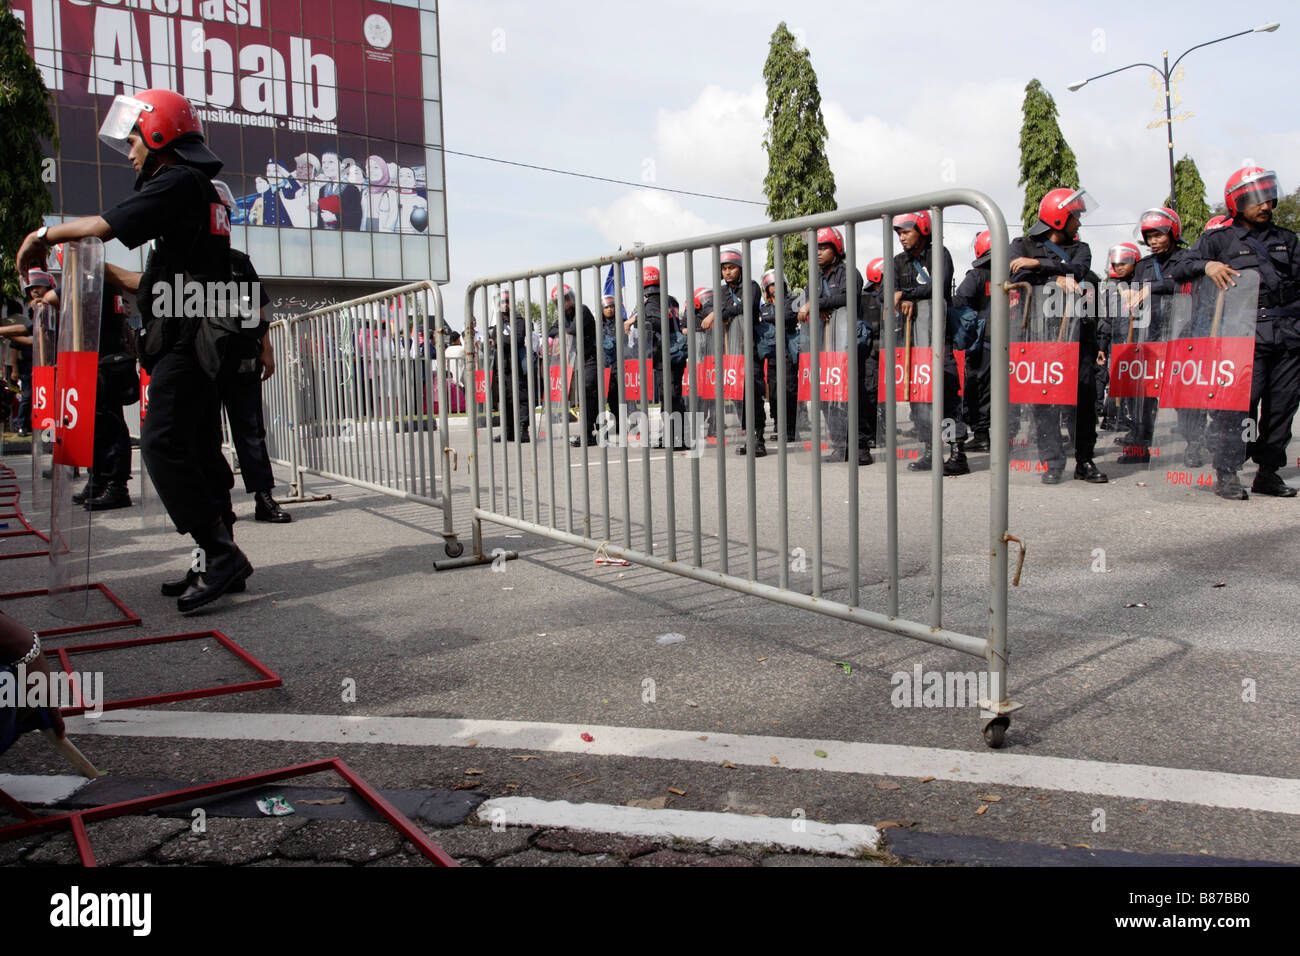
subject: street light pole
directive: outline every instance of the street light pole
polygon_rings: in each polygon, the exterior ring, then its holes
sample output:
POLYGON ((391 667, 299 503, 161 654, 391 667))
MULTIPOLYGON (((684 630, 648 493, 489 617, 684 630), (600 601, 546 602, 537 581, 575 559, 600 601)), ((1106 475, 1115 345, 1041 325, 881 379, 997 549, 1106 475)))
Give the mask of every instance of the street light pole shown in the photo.
POLYGON ((1152 69, 1160 76, 1163 84, 1166 116, 1170 207, 1176 211, 1175 174, 1175 164, 1172 128, 1171 93, 1171 78, 1179 63, 1186 55, 1194 50, 1251 33, 1274 32, 1280 27, 1280 22, 1270 22, 1257 27, 1196 45, 1183 52, 1170 67, 1167 50, 1163 51, 1163 67, 1158 67, 1153 64, 1141 62, 1128 65, 1068 85, 1067 89, 1074 93, 1090 82, 1133 68, 1144 67, 1152 69))

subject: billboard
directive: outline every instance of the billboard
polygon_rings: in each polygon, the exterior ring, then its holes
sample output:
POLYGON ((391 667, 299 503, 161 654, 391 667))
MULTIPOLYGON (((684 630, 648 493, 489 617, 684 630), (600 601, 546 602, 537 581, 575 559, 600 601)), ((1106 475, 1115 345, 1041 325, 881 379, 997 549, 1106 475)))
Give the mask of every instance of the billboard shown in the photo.
POLYGON ((52 96, 60 143, 50 187, 60 218, 99 213, 132 188, 134 175, 128 163, 98 142, 96 133, 113 96, 153 87, 174 89, 196 104, 209 146, 225 161, 220 177, 238 198, 231 241, 251 254, 260 272, 270 276, 371 280, 448 279, 438 25, 434 0, 16 0, 13 9, 25 26, 29 47, 52 96))

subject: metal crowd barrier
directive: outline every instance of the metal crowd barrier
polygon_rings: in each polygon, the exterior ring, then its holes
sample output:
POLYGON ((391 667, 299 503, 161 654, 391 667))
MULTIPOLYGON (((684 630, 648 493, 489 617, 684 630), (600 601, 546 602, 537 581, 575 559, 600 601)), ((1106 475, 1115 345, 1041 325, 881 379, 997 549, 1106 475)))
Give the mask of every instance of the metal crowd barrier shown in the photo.
MULTIPOLYGON (((267 450, 272 462, 291 469, 291 495, 281 501, 314 500, 306 491, 307 474, 441 509, 446 555, 457 558, 464 550, 453 529, 450 491, 453 454, 448 438, 449 393, 456 393, 445 359, 446 329, 441 292, 437 285, 428 280, 337 304, 269 326, 277 363, 277 373, 262 386, 267 450)), ((230 444, 229 428, 223 414, 223 440, 230 444)))
MULTIPOLYGON (((542 349, 540 382, 530 361, 517 387, 526 387, 533 434, 532 444, 484 442, 476 388, 466 388, 471 430, 472 555, 434 564, 440 570, 517 556, 502 549, 484 554, 483 520, 611 557, 983 658, 986 662, 988 695, 979 700, 985 742, 999 748, 1017 704, 1007 697, 1008 477, 1008 378, 992 374, 987 631, 980 637, 944 627, 943 580, 943 465, 944 376, 938 371, 932 376, 931 483, 928 615, 913 621, 900 614, 897 384, 893 374, 884 375, 886 501, 859 502, 857 388, 848 388, 848 500, 842 525, 832 525, 833 535, 848 527, 847 569, 825 565, 822 472, 821 443, 821 395, 815 383, 811 390, 812 458, 791 460, 782 424, 776 451, 776 548, 759 548, 760 523, 767 545, 773 516, 765 500, 760 522, 754 453, 754 388, 745 387, 746 455, 740 480, 728 477, 725 442, 720 438, 712 452, 717 513, 711 529, 701 521, 701 458, 693 453, 683 477, 683 460, 641 444, 638 481, 627 442, 574 452, 567 441, 582 429, 571 423, 568 400, 553 401, 551 384, 567 381, 572 356, 594 349, 598 363, 598 413, 606 408, 602 344, 585 342, 581 321, 571 344, 560 321, 559 378, 553 378, 551 353, 542 349), (810 461, 811 588, 806 592, 791 586, 789 468, 810 461), (861 511, 885 511, 884 608, 863 607, 861 511), (729 538, 730 497, 743 499, 744 547, 729 538), (743 550, 748 559, 743 571, 731 567, 732 549, 743 550), (831 578, 837 600, 827 596, 824 570, 831 578), (652 478, 652 459, 663 466, 662 480, 652 478)), ((876 222, 886 250, 894 249, 893 215, 929 208, 932 219, 932 274, 942 274, 944 208, 965 205, 981 213, 992 235, 990 331, 993 369, 1008 367, 1008 233, 1001 210, 977 190, 953 189, 651 246, 606 256, 479 279, 466 288, 466 344, 474 341, 475 328, 485 329, 500 369, 505 355, 500 321, 488 321, 502 290, 529 317, 535 301, 546 311, 550 288, 572 285, 578 318, 582 317, 584 285, 599 300, 603 269, 618 263, 634 264, 635 303, 644 302, 642 265, 656 265, 663 279, 658 291, 660 315, 669 315, 669 286, 685 293, 682 308, 688 330, 697 328, 692 297, 695 252, 711 255, 714 303, 722 302, 719 251, 723 245, 741 246, 743 289, 764 270, 751 262, 751 243, 773 238, 779 303, 784 287, 783 235, 806 234, 810 276, 818 275, 816 229, 828 226, 843 227, 850 276, 856 262, 857 224, 876 222)), ((776 416, 784 424, 795 409, 786 407, 786 316, 776 310, 776 416)), ((810 325, 810 383, 821 382, 821 322, 810 325)), ((936 282, 931 304, 934 342, 944 343, 944 289, 936 282)), ((747 300, 743 317, 745 369, 754 367, 752 304, 747 300)), ((895 323, 886 319, 878 331, 883 355, 895 356, 895 323)), ((696 335, 688 335, 687 381, 699 383, 696 335)), ((724 368, 722 322, 716 322, 711 337, 715 370, 724 368)), ((656 371, 673 368, 668 335, 652 358, 656 371)), ((887 266, 882 283, 886 317, 892 315, 894 275, 887 266)), ((719 384, 713 398, 719 435, 724 433, 724 392, 719 384)), ((847 348, 847 381, 858 381, 858 354, 853 346, 847 348)), ((619 408, 627 408, 625 375, 613 374, 619 408)), ((638 402, 643 423, 649 419, 648 382, 643 381, 638 402)), ((698 387, 691 389, 688 421, 698 425, 698 387)), ((466 378, 473 382, 480 358, 468 347, 466 378)), ((857 315, 859 293, 849 282, 848 315, 857 315)), ((623 337, 617 335, 615 370, 625 369, 623 337)), ((508 396, 498 375, 494 386, 503 414, 508 396)), ((646 342, 643 309, 637 308, 637 341, 646 342)), ((811 284, 810 315, 819 316, 817 283, 811 284)), ((624 302, 621 266, 617 272, 617 302, 624 302)))

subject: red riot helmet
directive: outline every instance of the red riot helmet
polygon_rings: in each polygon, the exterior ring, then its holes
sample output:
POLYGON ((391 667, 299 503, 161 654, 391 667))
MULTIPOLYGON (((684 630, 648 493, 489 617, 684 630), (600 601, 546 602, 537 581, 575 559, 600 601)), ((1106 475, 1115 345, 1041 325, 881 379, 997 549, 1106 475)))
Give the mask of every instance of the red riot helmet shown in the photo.
POLYGON ((843 235, 839 229, 834 227, 824 227, 818 230, 816 240, 818 246, 825 244, 829 244, 834 247, 838 256, 842 258, 845 254, 845 245, 843 235))
POLYGON ((988 254, 991 250, 991 232, 985 229, 974 238, 973 247, 974 254, 977 259, 988 254))
POLYGON ((1176 245, 1181 239, 1181 220, 1175 211, 1166 207, 1157 207, 1146 210, 1141 216, 1138 224, 1135 228, 1134 235, 1135 240, 1145 244, 1145 234, 1150 231, 1159 231, 1168 234, 1176 245))
POLYGON ((776 281, 776 276, 775 269, 769 269, 763 274, 761 282, 761 289, 765 292, 769 286, 775 285, 776 281))
POLYGON ((738 267, 743 267, 743 259, 740 251, 733 249, 725 249, 720 252, 719 259, 720 265, 732 264, 738 267))
POLYGON ((1217 215, 1210 219, 1205 226, 1203 232, 1208 232, 1225 227, 1231 224, 1231 216, 1217 215))
POLYGON ((202 123, 189 100, 177 93, 164 89, 148 89, 131 96, 119 95, 115 98, 100 128, 99 137, 105 144, 124 155, 130 155, 128 136, 134 131, 138 133, 151 155, 160 149, 171 149, 182 162, 198 169, 211 178, 222 168, 222 162, 205 144, 202 123))
POLYGON ((614 295, 604 295, 602 299, 602 308, 610 306, 614 306, 616 301, 614 295))
MULTIPOLYGON (((573 299, 573 290, 569 285, 565 284, 563 287, 563 294, 566 299, 573 299)), ((560 294, 560 290, 558 286, 556 287, 552 287, 550 291, 550 298, 553 302, 557 300, 560 294)))
POLYGON ((1131 242, 1124 242, 1112 246, 1108 252, 1107 261, 1109 278, 1118 278, 1115 270, 1115 266, 1126 263, 1136 263, 1141 257, 1141 252, 1137 245, 1131 242))
POLYGON ((896 233, 901 229, 913 228, 917 230, 924 236, 929 237, 931 233, 931 222, 930 215, 926 210, 912 213, 901 214, 893 218, 893 229, 896 233))
POLYGON ((884 258, 877 258, 870 261, 866 267, 866 278, 869 283, 876 284, 880 283, 883 279, 883 274, 884 258))
POLYGON ((1248 205, 1270 202, 1276 203, 1279 197, 1279 188, 1276 173, 1256 166, 1250 166, 1238 170, 1230 176, 1225 186, 1224 199, 1230 215, 1235 217, 1241 208, 1248 205))
POLYGON ((696 311, 707 313, 712 311, 713 299, 713 294, 712 289, 706 286, 702 286, 695 289, 694 294, 694 303, 696 311))
POLYGON ((1097 208, 1097 203, 1082 189, 1075 190, 1065 187, 1049 191, 1040 202, 1038 221, 1029 231, 1029 235, 1034 236, 1041 235, 1053 230, 1064 232, 1071 216, 1081 220, 1085 214, 1097 208))
POLYGON ((643 267, 642 277, 643 283, 643 287, 656 286, 660 285, 660 273, 657 267, 648 265, 643 267))

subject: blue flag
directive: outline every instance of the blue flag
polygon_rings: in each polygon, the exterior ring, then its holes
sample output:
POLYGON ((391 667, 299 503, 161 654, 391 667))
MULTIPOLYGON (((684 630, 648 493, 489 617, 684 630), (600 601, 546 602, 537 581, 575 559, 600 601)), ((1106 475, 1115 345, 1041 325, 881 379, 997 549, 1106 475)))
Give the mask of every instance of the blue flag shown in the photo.
MULTIPOLYGON (((614 267, 612 263, 604 283, 603 295, 614 297, 618 299, 613 276, 614 267)), ((626 283, 624 275, 623 263, 618 263, 620 280, 625 290, 626 288, 626 283)), ((626 319, 626 312, 621 301, 618 304, 620 317, 626 319)), ((621 251, 621 245, 618 250, 621 251)))

